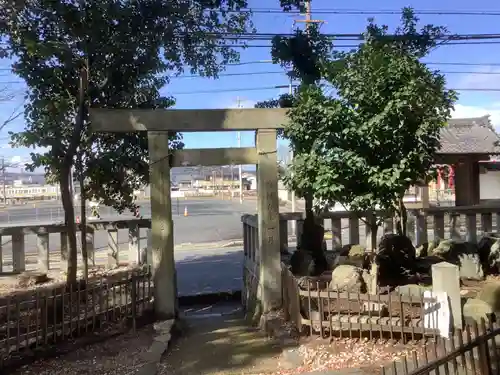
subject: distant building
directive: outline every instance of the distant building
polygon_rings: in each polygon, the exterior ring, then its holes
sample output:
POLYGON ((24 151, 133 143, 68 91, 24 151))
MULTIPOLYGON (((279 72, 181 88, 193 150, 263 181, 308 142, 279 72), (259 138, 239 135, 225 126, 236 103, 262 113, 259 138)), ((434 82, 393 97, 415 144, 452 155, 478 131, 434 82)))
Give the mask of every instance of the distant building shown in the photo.
POLYGON ((18 183, 14 185, 6 186, 0 192, 0 200, 13 203, 18 201, 35 200, 55 200, 60 198, 59 186, 49 185, 22 184, 18 183))

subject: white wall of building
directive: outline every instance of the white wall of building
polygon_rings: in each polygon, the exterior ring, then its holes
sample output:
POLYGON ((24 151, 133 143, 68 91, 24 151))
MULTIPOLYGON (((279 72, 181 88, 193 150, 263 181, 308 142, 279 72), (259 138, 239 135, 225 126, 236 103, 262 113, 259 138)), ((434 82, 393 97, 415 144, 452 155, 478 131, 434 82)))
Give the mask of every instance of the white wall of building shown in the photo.
POLYGON ((491 199, 492 200, 496 200, 500 199, 500 171, 494 171, 490 170, 485 173, 480 174, 480 199, 483 200, 491 199))

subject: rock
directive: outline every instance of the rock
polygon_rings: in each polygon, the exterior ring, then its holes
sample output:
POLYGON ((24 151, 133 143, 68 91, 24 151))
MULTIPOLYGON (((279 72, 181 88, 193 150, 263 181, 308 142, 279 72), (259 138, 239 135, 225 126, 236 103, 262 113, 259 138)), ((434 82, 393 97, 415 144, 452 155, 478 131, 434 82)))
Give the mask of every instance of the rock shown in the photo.
POLYGON ((304 361, 304 359, 300 351, 296 349, 284 349, 282 352, 282 361, 280 361, 281 364, 284 369, 295 369, 302 366, 304 361))
POLYGON ((421 298, 423 295, 425 291, 429 290, 429 288, 427 287, 415 284, 406 284, 408 285, 403 285, 396 287, 395 291, 401 295, 410 297, 421 298))
POLYGON ((415 263, 415 271, 419 273, 425 274, 431 276, 432 265, 435 264, 439 263, 443 261, 443 259, 437 256, 427 256, 422 258, 418 258, 415 263))
POLYGON ((379 266, 379 272, 378 285, 397 285, 407 278, 409 273, 413 273, 416 257, 416 251, 410 239, 406 236, 395 234, 386 234, 381 239, 375 259, 376 262, 379 266))
POLYGON ((326 252, 325 253, 325 257, 328 265, 328 269, 330 270, 333 270, 335 266, 339 263, 339 259, 338 252, 332 251, 328 251, 326 252))
POLYGON ((484 285, 482 289, 478 293, 476 298, 489 304, 495 312, 500 312, 500 283, 490 283, 485 285, 484 285))
POLYGON ((431 254, 433 250, 437 247, 439 243, 439 238, 438 240, 426 242, 416 248, 416 256, 417 258, 426 257, 430 254, 431 254))
POLYGON ((487 322, 491 319, 494 314, 494 310, 491 305, 484 301, 480 299, 475 298, 471 298, 466 301, 463 307, 463 316, 466 324, 468 323, 475 322, 480 323, 482 318, 487 322))
POLYGON ((338 256, 338 258, 337 265, 341 265, 350 264, 349 261, 349 257, 347 256, 343 256, 342 255, 338 256))
POLYGON ((352 245, 352 246, 349 251, 348 256, 351 258, 358 257, 362 258, 364 257, 366 253, 366 248, 361 245, 357 244, 359 245, 352 245))
POLYGON ((363 277, 363 271, 361 268, 349 265, 338 265, 332 272, 332 278, 330 282, 329 288, 341 292, 353 292, 366 293, 367 286, 363 277))
POLYGON ((431 251, 429 253, 430 256, 437 256, 441 257, 451 251, 453 244, 456 241, 452 239, 448 239, 440 242, 438 246, 431 251))
POLYGON ((23 288, 31 287, 32 286, 42 284, 51 281, 51 280, 46 273, 35 271, 28 271, 21 273, 18 277, 18 285, 23 288))
POLYGON ((297 279, 297 283, 300 289, 305 290, 309 290, 313 291, 318 289, 323 290, 327 288, 328 286, 328 281, 320 277, 316 278, 308 276, 306 277, 301 277, 297 279))
POLYGON ((456 239, 442 240, 437 247, 432 252, 433 255, 442 259, 450 263, 455 264, 460 268, 460 277, 465 279, 480 280, 484 279, 484 271, 481 262, 477 245, 472 243, 456 239))
POLYGON ((496 274, 500 273, 500 233, 485 233, 481 239, 478 244, 478 249, 481 261, 484 271, 488 274, 496 274))
POLYGON ((373 278, 371 274, 365 269, 363 269, 362 272, 362 277, 367 287, 368 288, 372 283, 373 278))
POLYGON ((302 249, 300 249, 295 251, 292 255, 290 259, 291 271, 293 275, 298 276, 309 276, 313 273, 314 267, 314 260, 311 253, 302 249))
POLYGON ((423 243, 423 244, 417 247, 416 250, 416 256, 417 258, 424 257, 428 255, 428 243, 423 243))
POLYGON ((353 244, 348 244, 341 247, 339 255, 342 256, 348 256, 351 248, 352 248, 353 244))
POLYGON ((429 255, 438 256, 449 261, 458 261, 458 254, 469 253, 479 253, 478 247, 475 244, 457 239, 449 239, 445 240, 442 240, 437 247, 435 247, 429 255))
POLYGON ((159 335, 170 334, 173 327, 175 323, 175 319, 167 319, 169 320, 165 320, 159 321, 154 323, 153 326, 154 331, 158 333, 159 335))
POLYGON ((488 255, 488 265, 491 272, 492 273, 496 274, 500 273, 500 239, 497 239, 492 245, 490 249, 490 251, 488 255))
POLYGON ((480 280, 484 279, 484 273, 477 245, 472 243, 454 239, 442 240, 432 253, 433 255, 441 258, 446 261, 459 266, 460 270, 460 277, 467 279, 480 280))
POLYGON ((480 260, 479 254, 475 253, 476 254, 459 254, 459 267, 460 277, 465 279, 476 280, 484 280, 484 274, 482 266, 480 260))
POLYGON ((364 268, 365 261, 365 257, 348 257, 346 264, 355 266, 360 268, 364 268))

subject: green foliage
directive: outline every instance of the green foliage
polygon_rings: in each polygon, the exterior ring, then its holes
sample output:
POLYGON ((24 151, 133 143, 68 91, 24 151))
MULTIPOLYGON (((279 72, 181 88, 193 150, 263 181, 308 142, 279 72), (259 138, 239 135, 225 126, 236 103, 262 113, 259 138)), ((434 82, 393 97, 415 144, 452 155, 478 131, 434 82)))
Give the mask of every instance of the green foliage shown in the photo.
POLYGON ((292 9, 296 9, 301 12, 305 12, 305 1, 301 0, 280 0, 280 5, 283 9, 286 12, 294 10, 292 9))
POLYGON ((256 103, 255 108, 290 108, 293 106, 294 100, 294 96, 290 94, 281 94, 278 99, 273 99, 256 103))
POLYGON ((275 36, 272 41, 272 53, 273 63, 278 63, 282 66, 290 70, 289 74, 291 78, 298 79, 305 84, 317 84, 322 77, 322 71, 326 61, 331 58, 332 50, 332 42, 320 33, 318 25, 310 25, 306 31, 297 29, 292 37, 275 36))
POLYGON ((425 25, 418 30, 418 24, 419 20, 412 8, 406 7, 402 9, 401 21, 401 25, 395 29, 394 33, 388 34, 388 26, 384 25, 380 26, 374 23, 374 19, 370 18, 365 34, 366 40, 373 46, 379 45, 383 47, 389 44, 394 48, 398 49, 410 55, 417 57, 425 57, 431 50, 437 46, 436 38, 449 34, 447 28, 442 26, 437 26, 430 24, 425 25))
MULTIPOLYGON (((294 100, 294 96, 290 94, 281 94, 278 99, 272 99, 265 101, 259 102, 255 104, 255 108, 290 108, 293 106, 294 100)), ((282 129, 278 129, 277 133, 278 137, 282 138, 284 134, 282 129)))
MULTIPOLYGON (((22 8, 3 9, 0 13, 0 31, 8 47, 3 50, 15 61, 13 67, 15 74, 25 81, 29 89, 25 111, 26 127, 23 132, 12 135, 12 145, 35 148, 28 169, 44 167, 46 172, 57 179, 61 179, 65 159, 69 154, 72 164, 78 155, 83 158, 83 166, 77 170, 85 175, 88 196, 120 210, 133 207, 131 192, 149 181, 147 139, 145 134, 91 134, 86 116, 84 128, 75 141, 72 137, 77 110, 79 69, 88 61, 90 73, 86 101, 91 107, 126 108, 168 108, 174 104, 174 100, 161 94, 160 89, 170 82, 168 76, 182 73, 185 69, 209 77, 216 77, 226 64, 238 61, 239 55, 232 47, 234 40, 221 39, 218 35, 230 33, 237 35, 247 31, 251 26, 248 13, 227 13, 219 10, 236 10, 248 6, 245 0, 193 1, 176 1, 148 0, 143 1, 95 0, 76 1, 27 0, 22 8)), ((183 146, 180 135, 171 134, 169 147, 175 149, 183 146)))
POLYGON ((290 111, 291 123, 285 130, 285 136, 290 139, 295 157, 285 182, 301 196, 311 190, 320 201, 335 202, 350 206, 352 210, 363 211, 377 208, 394 211, 396 204, 410 186, 428 177, 439 145, 440 130, 445 126, 456 98, 455 92, 446 89, 444 76, 430 70, 418 59, 435 46, 434 36, 444 31, 441 27, 427 26, 416 32, 417 21, 410 10, 403 10, 402 25, 396 32, 400 37, 384 40, 388 30, 387 26, 377 26, 371 21, 367 28, 365 41, 357 50, 344 54, 326 67, 326 77, 336 91, 336 96, 327 95, 319 86, 303 87, 298 93, 296 104, 290 111))

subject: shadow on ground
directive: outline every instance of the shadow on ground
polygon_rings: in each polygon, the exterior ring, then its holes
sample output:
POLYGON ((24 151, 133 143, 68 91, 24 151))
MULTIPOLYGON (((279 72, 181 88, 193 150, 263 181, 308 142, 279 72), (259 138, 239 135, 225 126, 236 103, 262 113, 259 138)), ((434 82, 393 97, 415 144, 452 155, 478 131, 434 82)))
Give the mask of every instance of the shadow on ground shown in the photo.
POLYGON ((176 262, 178 291, 178 296, 190 296, 202 294, 227 293, 231 293, 242 290, 243 258, 243 251, 239 250, 229 250, 224 253, 220 253, 216 255, 199 256, 188 257, 176 262))
POLYGON ((283 349, 281 343, 267 337, 257 329, 248 326, 241 314, 234 314, 229 316, 216 318, 192 319, 187 319, 187 327, 182 337, 177 340, 169 351, 164 357, 160 365, 160 374, 192 375, 201 375, 268 374, 278 371, 278 357, 283 349))

